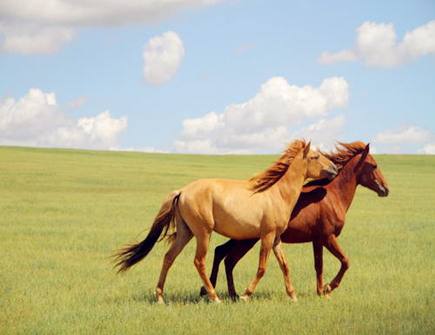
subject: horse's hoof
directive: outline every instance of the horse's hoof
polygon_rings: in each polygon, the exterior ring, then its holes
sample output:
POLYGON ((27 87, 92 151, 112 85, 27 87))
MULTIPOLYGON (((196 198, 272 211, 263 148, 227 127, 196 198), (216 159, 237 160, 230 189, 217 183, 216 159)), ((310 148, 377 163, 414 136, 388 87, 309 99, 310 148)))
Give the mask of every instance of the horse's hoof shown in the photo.
POLYGON ((235 302, 235 301, 239 301, 240 299, 239 295, 235 294, 230 294, 229 296, 231 300, 235 302))
POLYGON ((298 298, 297 300, 296 292, 294 290, 290 292, 287 292, 288 295, 292 303, 293 302, 297 302, 298 298))
POLYGON ((161 305, 165 304, 163 297, 158 297, 157 300, 157 304, 161 305))
POLYGON ((330 285, 331 284, 326 284, 323 289, 323 295, 325 296, 329 296, 332 291, 332 289, 330 285))
POLYGON ((246 302, 248 302, 250 299, 249 295, 243 294, 245 295, 240 296, 240 300, 246 302))
POLYGON ((207 295, 207 292, 204 286, 202 286, 200 290, 200 296, 204 296, 207 295))
POLYGON ((211 302, 216 304, 220 304, 222 301, 217 297, 213 299, 210 299, 211 302))

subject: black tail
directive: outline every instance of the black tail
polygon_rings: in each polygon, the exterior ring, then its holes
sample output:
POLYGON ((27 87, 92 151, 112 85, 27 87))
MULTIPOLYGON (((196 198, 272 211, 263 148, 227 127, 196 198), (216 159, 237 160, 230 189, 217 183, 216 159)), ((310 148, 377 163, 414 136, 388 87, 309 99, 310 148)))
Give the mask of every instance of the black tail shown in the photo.
POLYGON ((181 192, 173 192, 162 205, 159 212, 156 217, 150 231, 144 240, 136 244, 128 245, 119 250, 115 255, 115 265, 118 269, 118 273, 125 271, 143 259, 152 249, 163 232, 162 240, 166 237, 171 237, 168 233, 171 224, 174 225, 173 221, 176 205, 181 192))

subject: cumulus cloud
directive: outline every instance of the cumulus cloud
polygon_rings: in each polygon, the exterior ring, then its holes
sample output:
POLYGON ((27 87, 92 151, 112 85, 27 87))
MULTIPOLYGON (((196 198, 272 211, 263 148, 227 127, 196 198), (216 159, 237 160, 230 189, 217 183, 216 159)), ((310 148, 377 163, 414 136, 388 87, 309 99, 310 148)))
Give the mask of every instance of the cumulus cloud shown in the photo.
POLYGON ((435 143, 431 143, 427 144, 422 148, 421 153, 435 155, 435 143))
POLYGON ((144 74, 145 80, 152 84, 157 85, 161 84, 171 79, 177 71, 185 54, 183 43, 179 36, 174 32, 170 31, 161 35, 151 38, 145 47, 143 55, 144 61, 144 74))
POLYGON ((26 54, 35 53, 52 53, 60 49, 62 45, 71 40, 76 28, 95 26, 118 26, 130 24, 150 24, 164 19, 186 9, 212 5, 221 1, 219 0, 170 0, 148 1, 129 0, 123 1, 92 0, 86 1, 64 0, 60 1, 28 0, 24 6, 22 1, 12 0, 1 0, 0 5, 0 51, 26 54))
POLYGON ((374 139, 375 143, 380 148, 382 152, 393 153, 413 153, 418 152, 420 153, 431 154, 434 148, 435 134, 431 131, 427 129, 413 125, 393 130, 386 130, 377 134, 374 139))
POLYGON ((414 143, 423 143, 431 138, 432 135, 430 131, 416 126, 410 126, 395 130, 387 130, 376 135, 375 140, 380 143, 391 144, 398 144, 407 142, 414 143))
POLYGON ((317 121, 298 131, 294 135, 294 137, 310 139, 314 146, 322 150, 328 150, 332 149, 335 145, 337 140, 342 134, 342 130, 345 123, 345 119, 343 115, 339 115, 331 118, 323 118, 317 121))
POLYGON ((82 148, 108 149, 117 145, 119 136, 127 127, 127 120, 124 116, 118 119, 111 117, 110 113, 106 111, 92 117, 85 117, 74 119, 65 114, 58 105, 54 93, 46 93, 38 89, 30 89, 28 93, 20 99, 8 98, 0 101, 0 144, 7 145, 15 145, 82 148))
MULTIPOLYGON (((257 152, 268 152, 281 150, 291 137, 297 136, 312 135, 316 128, 322 128, 325 134, 328 129, 328 122, 325 118, 330 111, 346 106, 348 99, 348 83, 342 78, 334 77, 325 79, 319 87, 290 85, 283 77, 274 77, 265 82, 254 97, 243 103, 228 105, 222 113, 210 112, 201 117, 184 120, 182 133, 180 137, 175 143, 176 150, 182 152, 207 153, 234 153, 257 152), (319 122, 298 131, 294 131, 309 120, 319 122)), ((333 119, 331 130, 339 128, 343 122, 343 118, 333 119)))
POLYGON ((400 65, 423 56, 435 54, 435 19, 406 33, 401 41, 397 40, 395 29, 393 23, 385 23, 365 22, 357 28, 357 33, 356 46, 352 49, 343 50, 336 52, 323 52, 319 57, 318 61, 323 64, 329 64, 338 62, 360 60, 369 66, 378 67, 392 67, 400 65))

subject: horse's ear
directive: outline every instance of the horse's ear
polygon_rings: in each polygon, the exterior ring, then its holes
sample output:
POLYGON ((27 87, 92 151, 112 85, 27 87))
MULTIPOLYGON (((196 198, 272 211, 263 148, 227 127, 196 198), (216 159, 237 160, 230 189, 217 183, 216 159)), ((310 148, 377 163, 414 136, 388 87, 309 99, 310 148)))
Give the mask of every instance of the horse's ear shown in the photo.
POLYGON ((311 142, 308 142, 305 147, 303 153, 303 158, 305 159, 307 157, 310 150, 310 148, 311 142))
POLYGON ((367 157, 367 156, 369 153, 370 148, 369 143, 365 146, 363 153, 362 151, 361 157, 359 161, 355 167, 354 170, 356 172, 360 169, 363 163, 367 157))

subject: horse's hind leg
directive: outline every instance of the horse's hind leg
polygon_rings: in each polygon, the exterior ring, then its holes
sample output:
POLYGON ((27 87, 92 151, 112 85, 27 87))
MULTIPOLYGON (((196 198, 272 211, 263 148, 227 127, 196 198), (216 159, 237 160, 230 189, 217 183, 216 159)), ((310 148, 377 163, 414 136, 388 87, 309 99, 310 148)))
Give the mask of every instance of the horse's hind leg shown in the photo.
POLYGON ((269 257, 271 249, 272 249, 276 233, 274 231, 264 235, 261 239, 261 245, 260 249, 259 262, 256 275, 250 283, 246 289, 244 294, 240 298, 245 301, 249 299, 249 298, 254 292, 259 282, 264 275, 266 271, 268 257, 269 257))
POLYGON ((195 257, 194 264, 203 282, 205 288, 208 294, 210 300, 214 302, 221 302, 217 295, 214 288, 207 275, 206 270, 206 264, 205 262, 208 249, 209 241, 210 237, 210 233, 200 234, 196 235, 197 245, 195 257))
POLYGON ((229 252, 224 261, 227 281, 228 291, 229 295, 231 299, 236 300, 238 296, 235 288, 233 276, 233 270, 236 265, 239 261, 256 243, 259 239, 251 239, 249 240, 230 240, 234 242, 232 248, 229 252))
POLYGON ((339 244, 335 235, 330 235, 324 245, 341 263, 341 266, 339 271, 330 284, 326 285, 324 289, 324 294, 328 294, 339 286, 344 275, 350 266, 348 257, 344 253, 339 244))
POLYGON ((320 240, 313 240, 313 244, 314 264, 316 273, 316 277, 317 293, 320 296, 324 294, 327 295, 324 291, 323 278, 323 246, 320 240))
POLYGON ((167 274, 172 264, 188 242, 192 239, 192 233, 185 223, 181 220, 177 220, 176 227, 176 237, 167 253, 165 254, 159 279, 156 289, 156 297, 158 303, 164 303, 163 294, 164 286, 167 274))
MULTIPOLYGON (((214 252, 213 265, 209 280, 213 286, 214 287, 216 287, 217 278, 220 264, 222 261, 228 254, 232 249, 234 244, 235 240, 228 240, 227 242, 223 244, 216 247, 214 252)), ((207 291, 204 286, 202 286, 200 291, 200 295, 202 296, 207 294, 207 291)))
POLYGON ((274 253, 283 274, 286 291, 291 300, 295 302, 297 301, 295 290, 292 284, 290 276, 290 271, 287 260, 283 251, 282 250, 280 241, 277 241, 273 248, 274 253))

